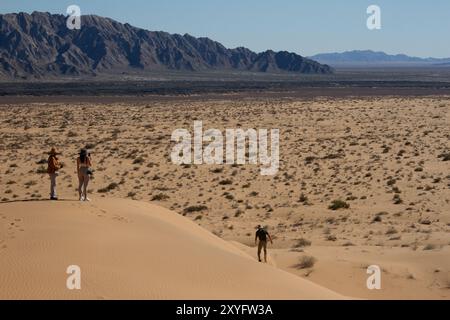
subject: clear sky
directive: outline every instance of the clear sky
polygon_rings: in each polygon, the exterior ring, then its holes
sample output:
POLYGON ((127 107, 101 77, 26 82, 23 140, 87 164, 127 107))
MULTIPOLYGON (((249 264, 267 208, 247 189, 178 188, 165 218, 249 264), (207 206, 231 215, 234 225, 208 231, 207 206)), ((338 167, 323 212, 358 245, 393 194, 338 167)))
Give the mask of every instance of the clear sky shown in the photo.
POLYGON ((65 14, 67 6, 73 4, 79 5, 83 14, 97 14, 149 30, 183 34, 188 33, 196 37, 205 36, 220 42, 230 48, 244 46, 258 52, 268 49, 292 51, 306 56, 325 52, 338 52, 356 49, 368 49, 384 51, 388 53, 404 53, 410 55, 424 57, 450 57, 450 0, 271 0, 102 0, 0 0, 0 13, 43 11, 65 14), (367 13, 366 8, 372 4, 378 5, 381 9, 382 29, 371 31, 366 28, 367 13))

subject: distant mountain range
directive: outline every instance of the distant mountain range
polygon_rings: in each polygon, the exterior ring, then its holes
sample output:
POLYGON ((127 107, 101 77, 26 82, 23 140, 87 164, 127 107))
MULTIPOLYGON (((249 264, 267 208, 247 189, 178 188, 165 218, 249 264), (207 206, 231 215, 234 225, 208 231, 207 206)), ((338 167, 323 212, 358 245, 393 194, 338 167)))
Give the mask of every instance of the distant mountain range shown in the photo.
POLYGON ((404 54, 390 55, 383 52, 377 52, 370 50, 356 50, 352 51, 348 51, 340 53, 324 53, 315 55, 310 58, 319 62, 331 65, 332 66, 373 66, 377 65, 386 66, 396 66, 433 65, 441 65, 450 64, 450 58, 441 59, 437 58, 421 58, 408 56, 404 54))
POLYGON ((182 35, 148 31, 107 18, 92 15, 82 16, 81 30, 69 30, 66 26, 66 16, 40 12, 31 13, 16 13, 0 15, 0 78, 40 78, 68 76, 84 76, 115 75, 131 73, 147 74, 153 72, 176 71, 190 72, 214 70, 225 71, 241 71, 274 73, 285 72, 304 74, 328 74, 333 72, 332 68, 294 53, 284 51, 276 52, 269 50, 258 54, 246 48, 227 49, 220 43, 207 38, 196 38, 187 34, 182 35))

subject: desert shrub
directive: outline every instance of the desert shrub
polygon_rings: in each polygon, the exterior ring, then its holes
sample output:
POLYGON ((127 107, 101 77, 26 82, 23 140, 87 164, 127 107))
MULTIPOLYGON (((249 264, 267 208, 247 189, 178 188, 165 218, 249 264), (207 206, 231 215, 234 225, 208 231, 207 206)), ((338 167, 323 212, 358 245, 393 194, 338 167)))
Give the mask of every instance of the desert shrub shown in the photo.
POLYGON ((311 246, 311 244, 312 242, 306 239, 302 238, 300 238, 300 240, 299 238, 294 246, 294 248, 298 248, 302 247, 311 246))
POLYGON ((188 213, 197 212, 209 209, 204 205, 193 205, 188 207, 183 210, 184 213, 188 213))
POLYGON ((379 216, 378 214, 373 218, 372 222, 374 223, 375 222, 382 222, 382 218, 380 214, 379 216))
POLYGON ((154 195, 151 200, 152 201, 163 201, 169 199, 169 196, 165 194, 161 193, 160 194, 154 195))
POLYGON ((436 249, 436 245, 432 244, 428 244, 422 249, 425 250, 432 250, 436 249))
POLYGON ((304 269, 311 268, 313 267, 317 260, 312 256, 302 256, 299 260, 298 265, 297 263, 296 268, 300 269, 304 269))
POLYGON ((228 179, 224 179, 226 180, 221 180, 219 183, 219 185, 230 185, 232 184, 232 180, 228 179))
POLYGON ((350 204, 342 200, 334 200, 330 205, 328 208, 332 210, 347 209, 350 207, 350 204))
POLYGON ((317 159, 315 158, 317 157, 311 156, 307 156, 305 159, 305 164, 310 164, 317 159))
POLYGON ((244 213, 241 209, 237 209, 235 212, 234 217, 238 217, 242 215, 244 213))
POLYGON ((144 163, 145 159, 141 157, 137 157, 139 158, 134 159, 133 164, 140 164, 144 163))
POLYGON ((393 179, 390 179, 387 181, 387 185, 390 186, 394 185, 396 182, 396 180, 392 178, 393 179))
POLYGON ((307 196, 303 193, 302 192, 299 198, 298 202, 305 204, 308 204, 309 201, 307 196))
POLYGON ((97 191, 100 193, 106 193, 111 191, 117 188, 118 186, 118 184, 114 182, 112 183, 111 183, 106 187, 102 188, 97 191))
POLYGON ((41 165, 36 171, 38 174, 45 174, 47 173, 47 169, 46 167, 41 165))
POLYGON ((386 235, 390 235, 398 233, 398 231, 393 227, 389 227, 387 231, 386 230, 386 235))
POLYGON ((443 153, 439 155, 438 158, 442 158, 442 161, 450 161, 450 153, 443 153))
POLYGON ((35 185, 38 183, 35 181, 29 181, 25 183, 25 186, 29 188, 30 187, 35 185))
POLYGON ((225 198, 229 200, 233 200, 234 198, 234 196, 232 194, 228 193, 225 195, 225 198))
POLYGON ((395 204, 402 204, 403 202, 404 201, 400 198, 399 194, 395 194, 393 198, 394 205, 395 204))

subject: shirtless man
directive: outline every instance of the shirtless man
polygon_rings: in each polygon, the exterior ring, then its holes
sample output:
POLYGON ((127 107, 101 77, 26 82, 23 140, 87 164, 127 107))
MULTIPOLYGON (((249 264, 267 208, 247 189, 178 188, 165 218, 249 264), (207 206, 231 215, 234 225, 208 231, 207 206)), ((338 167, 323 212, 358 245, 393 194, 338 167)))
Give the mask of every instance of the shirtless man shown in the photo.
POLYGON ((261 250, 264 249, 264 260, 267 264, 267 237, 270 241, 272 245, 273 243, 272 239, 270 235, 265 229, 260 226, 262 225, 258 225, 257 230, 255 236, 255 246, 257 242, 257 240, 259 240, 258 247, 258 259, 260 263, 261 261, 261 250))

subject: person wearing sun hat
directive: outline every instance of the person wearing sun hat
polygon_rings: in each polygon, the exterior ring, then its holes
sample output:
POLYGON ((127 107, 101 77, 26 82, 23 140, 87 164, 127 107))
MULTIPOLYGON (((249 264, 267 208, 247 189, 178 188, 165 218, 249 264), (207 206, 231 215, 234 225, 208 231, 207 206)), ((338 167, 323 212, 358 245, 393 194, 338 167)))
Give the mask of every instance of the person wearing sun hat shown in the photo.
POLYGON ((58 175, 58 170, 62 167, 57 156, 59 154, 54 147, 47 153, 49 154, 48 161, 48 167, 47 171, 50 177, 50 200, 58 200, 58 198, 56 192, 56 178, 58 175))

